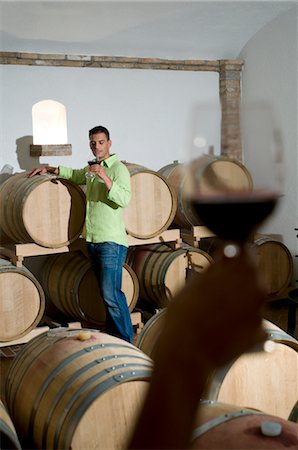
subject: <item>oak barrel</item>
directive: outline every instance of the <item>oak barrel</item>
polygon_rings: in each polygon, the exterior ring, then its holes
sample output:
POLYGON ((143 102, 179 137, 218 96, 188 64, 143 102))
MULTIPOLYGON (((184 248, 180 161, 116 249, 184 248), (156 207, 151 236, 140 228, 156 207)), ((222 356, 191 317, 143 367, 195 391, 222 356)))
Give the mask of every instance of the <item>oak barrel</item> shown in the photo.
POLYGON ((13 242, 22 243, 33 242, 42 246, 52 248, 61 247, 75 241, 81 235, 85 220, 85 196, 80 187, 69 181, 47 175, 28 178, 28 173, 21 173, 9 177, 0 187, 0 227, 3 231, 13 242))
POLYGON ((93 330, 84 329, 76 330, 57 328, 38 336, 25 345, 13 361, 6 381, 6 395, 8 408, 18 434, 32 439, 34 448, 45 449, 70 449, 74 450, 103 449, 121 449, 126 448, 128 438, 148 386, 152 370, 152 361, 135 346, 115 337, 93 330))
MULTIPOLYGON (((90 261, 82 252, 73 252, 69 253, 51 256, 47 259, 43 267, 42 284, 47 295, 54 305, 67 316, 71 317, 77 320, 85 320, 94 323, 100 323, 105 321, 105 309, 99 289, 97 281, 92 269, 90 261)), ((138 279, 132 268, 125 263, 122 272, 122 289, 125 295, 130 312, 132 312, 138 300, 139 288, 139 284, 138 279)))
POLYGON ((164 325, 165 315, 167 308, 163 308, 151 317, 145 324, 137 338, 136 342, 136 346, 147 355, 151 358, 154 359, 157 343, 164 325))
POLYGON ((198 412, 195 422, 195 427, 193 432, 191 444, 189 448, 193 449, 216 450, 265 450, 278 450, 286 448, 290 450, 297 449, 297 425, 280 417, 250 408, 246 408, 231 404, 222 402, 212 402, 200 401, 198 412), (281 430, 280 434, 276 436, 271 436, 263 434, 264 426, 268 422, 276 424, 281 430))
MULTIPOLYGON (((213 184, 216 179, 217 189, 241 189, 250 190, 252 187, 252 179, 250 174, 246 167, 237 160, 222 156, 204 155, 195 160, 195 172, 197 181, 196 188, 200 193, 207 193, 211 191, 210 179, 213 184)), ((183 228, 187 229, 197 225, 203 225, 199 220, 189 200, 192 189, 192 177, 187 165, 175 162, 161 168, 158 172, 166 178, 175 191, 177 196, 177 212, 174 219, 174 223, 183 228)))
POLYGON ((293 275, 293 258, 288 248, 281 242, 267 235, 258 235, 254 241, 253 245, 255 252, 258 265, 258 270, 260 274, 267 293, 273 299, 283 292, 291 283, 293 275))
POLYGON ((1 450, 7 450, 16 449, 21 450, 21 446, 14 426, 9 415, 7 410, 2 401, 0 399, 0 446, 1 450))
POLYGON ((137 164, 130 163, 126 162, 125 164, 129 171, 131 176, 131 184, 132 196, 129 204, 124 211, 124 220, 127 232, 131 236, 141 239, 147 239, 157 236, 169 228, 174 218, 177 208, 177 200, 175 192, 164 177, 159 173, 137 164))
POLYGON ((297 398, 298 374, 298 341, 271 322, 264 320, 264 326, 268 334, 268 341, 274 344, 272 352, 261 351, 244 353, 238 358, 217 371, 210 377, 209 385, 204 394, 203 398, 220 401, 256 409, 287 419, 291 412, 295 398, 297 398))
POLYGON ((164 308, 177 292, 182 288, 186 281, 187 271, 190 267, 197 272, 202 272, 214 262, 211 256, 199 249, 183 244, 179 249, 174 250, 169 246, 165 244, 152 244, 154 245, 139 246, 131 247, 128 252, 127 262, 134 270, 138 278, 140 285, 140 296, 158 307, 164 308))
POLYGON ((44 292, 40 284, 30 271, 24 267, 17 267, 6 259, 0 258, 0 341, 4 342, 14 340, 26 335, 34 328, 38 325, 43 315, 45 308, 45 299, 44 292))

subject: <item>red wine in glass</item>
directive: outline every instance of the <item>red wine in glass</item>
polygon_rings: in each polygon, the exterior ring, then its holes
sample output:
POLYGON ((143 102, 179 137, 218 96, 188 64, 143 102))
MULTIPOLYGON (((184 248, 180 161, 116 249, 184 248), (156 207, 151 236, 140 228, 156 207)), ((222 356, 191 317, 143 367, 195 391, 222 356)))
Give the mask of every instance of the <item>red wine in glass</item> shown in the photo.
POLYGON ((92 159, 94 160, 89 160, 88 163, 89 166, 91 166, 99 163, 98 162, 96 159, 92 159))
MULTIPOLYGON (((89 167, 90 167, 95 164, 99 164, 98 163, 97 159, 92 159, 94 160, 88 160, 88 163, 89 167)), ((88 170, 85 175, 86 175, 86 178, 91 179, 95 178, 94 177, 94 174, 88 170)))
POLYGON ((274 192, 262 190, 253 190, 251 191, 234 191, 227 193, 197 194, 193 194, 190 199, 191 205, 198 218, 198 223, 203 224, 219 237, 227 241, 235 242, 241 245, 247 241, 257 227, 271 214, 275 207, 279 196, 274 192))

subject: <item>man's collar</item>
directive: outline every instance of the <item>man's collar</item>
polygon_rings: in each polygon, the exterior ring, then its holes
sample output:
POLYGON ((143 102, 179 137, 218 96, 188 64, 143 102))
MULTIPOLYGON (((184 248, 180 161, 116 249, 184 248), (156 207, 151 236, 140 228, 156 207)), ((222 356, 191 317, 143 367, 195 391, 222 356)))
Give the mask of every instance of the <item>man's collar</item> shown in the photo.
POLYGON ((101 160, 101 165, 104 166, 111 167, 113 163, 114 163, 116 159, 117 161, 117 157, 116 154, 111 154, 108 158, 102 161, 101 160))

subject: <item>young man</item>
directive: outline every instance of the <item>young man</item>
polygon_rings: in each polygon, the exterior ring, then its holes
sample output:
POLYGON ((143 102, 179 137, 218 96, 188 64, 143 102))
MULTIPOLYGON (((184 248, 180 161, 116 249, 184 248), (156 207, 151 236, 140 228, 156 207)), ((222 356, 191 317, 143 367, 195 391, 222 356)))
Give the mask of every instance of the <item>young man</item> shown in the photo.
POLYGON ((133 331, 131 319, 125 296, 121 289, 122 271, 127 252, 127 237, 123 217, 123 208, 127 206, 131 197, 131 185, 129 172, 125 165, 121 163, 116 154, 111 154, 110 150, 112 143, 109 132, 104 126, 96 126, 89 131, 90 147, 97 163, 81 169, 74 169, 62 166, 56 167, 49 166, 35 169, 30 172, 29 177, 38 174, 42 175, 48 172, 56 174, 77 184, 87 184, 86 199, 86 216, 84 233, 92 266, 98 282, 100 290, 106 309, 106 332, 132 343, 133 331), (89 171, 91 176, 87 176, 89 171))

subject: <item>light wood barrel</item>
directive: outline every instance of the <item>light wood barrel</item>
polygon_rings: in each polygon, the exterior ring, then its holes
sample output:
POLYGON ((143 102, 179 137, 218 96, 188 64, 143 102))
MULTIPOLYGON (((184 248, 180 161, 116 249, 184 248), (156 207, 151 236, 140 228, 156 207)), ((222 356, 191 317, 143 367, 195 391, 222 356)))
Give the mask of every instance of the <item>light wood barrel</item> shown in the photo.
POLYGON ((151 317, 145 324, 137 338, 136 345, 138 348, 151 358, 154 359, 157 343, 164 325, 165 315, 167 308, 163 308, 151 317))
POLYGON ((200 402, 191 444, 189 448, 193 449, 216 450, 237 450, 242 449, 253 450, 265 450, 282 449, 286 448, 290 450, 297 449, 297 425, 280 417, 249 408, 243 408, 236 405, 220 402, 200 402), (262 425, 268 422, 273 422, 282 428, 280 435, 273 436, 264 435, 262 431, 262 425))
POLYGON ((148 169, 139 165, 125 162, 125 164, 129 171, 131 176, 131 182, 132 196, 129 204, 124 211, 124 220, 127 232, 131 236, 142 239, 146 239, 154 237, 158 235, 169 228, 174 218, 177 208, 177 200, 175 192, 164 177, 157 172, 148 169))
POLYGON ((28 178, 27 172, 11 176, 0 187, 0 227, 12 241, 19 243, 33 242, 42 246, 52 248, 61 247, 75 241, 81 235, 85 220, 85 195, 79 187, 69 181, 45 175, 28 178))
MULTIPOLYGON (((43 268, 43 284, 46 294, 54 305, 67 316, 71 317, 77 320, 84 320, 96 323, 101 323, 105 321, 105 309, 99 289, 99 287, 89 259, 81 252, 72 252, 70 253, 50 256, 47 260, 43 268)), ((132 312, 138 300, 139 288, 139 284, 138 279, 132 268, 125 263, 122 272, 122 291, 124 292, 130 312, 132 312)))
POLYGON ((166 306, 173 297, 184 285, 186 281, 187 269, 191 267, 198 272, 202 272, 214 262, 211 256, 197 248, 191 247, 185 244, 176 250, 164 244, 156 244, 152 245, 130 247, 128 253, 127 263, 134 269, 140 284, 140 296, 157 306, 162 308, 166 306))
POLYGON ((291 283, 293 275, 293 258, 288 248, 282 243, 267 235, 258 235, 253 244, 256 256, 257 256, 258 270, 261 275, 267 294, 273 299, 283 292, 291 283))
POLYGON ((63 329, 54 329, 31 340, 17 355, 9 371, 6 387, 6 394, 8 409, 19 435, 32 439, 34 448, 45 449, 71 449, 75 450, 110 449, 121 450, 125 448, 150 380, 152 369, 152 360, 134 346, 122 340, 97 331, 87 329, 73 330, 63 329))
MULTIPOLYGON (((208 155, 204 155, 196 160, 193 170, 195 170, 197 182, 196 187, 197 191, 201 193, 208 193, 211 189, 210 180, 215 181, 218 189, 241 189, 250 190, 252 187, 252 178, 245 166, 236 160, 221 156, 219 157, 208 155)), ((190 228, 196 225, 203 225, 198 218, 189 200, 192 188, 190 172, 186 165, 176 162, 163 167, 158 172, 166 178, 175 191, 177 196, 177 212, 174 219, 174 223, 183 228, 190 228)))
POLYGON ((27 334, 38 325, 43 315, 45 307, 45 298, 43 290, 40 284, 30 271, 24 267, 17 267, 5 259, 0 258, 0 341, 5 342, 17 339, 27 334))
POLYGON ((21 450, 21 446, 14 426, 8 413, 4 405, 0 399, 0 446, 1 450, 17 449, 21 450))
POLYGON ((210 379, 210 383, 204 394, 203 398, 220 401, 251 408, 255 408, 270 414, 276 415, 287 420, 292 410, 294 401, 297 397, 298 375, 298 341, 275 325, 271 324, 268 320, 263 322, 268 335, 268 340, 274 344, 273 351, 269 352, 262 351, 258 352, 245 353, 220 370, 216 371, 210 379))

